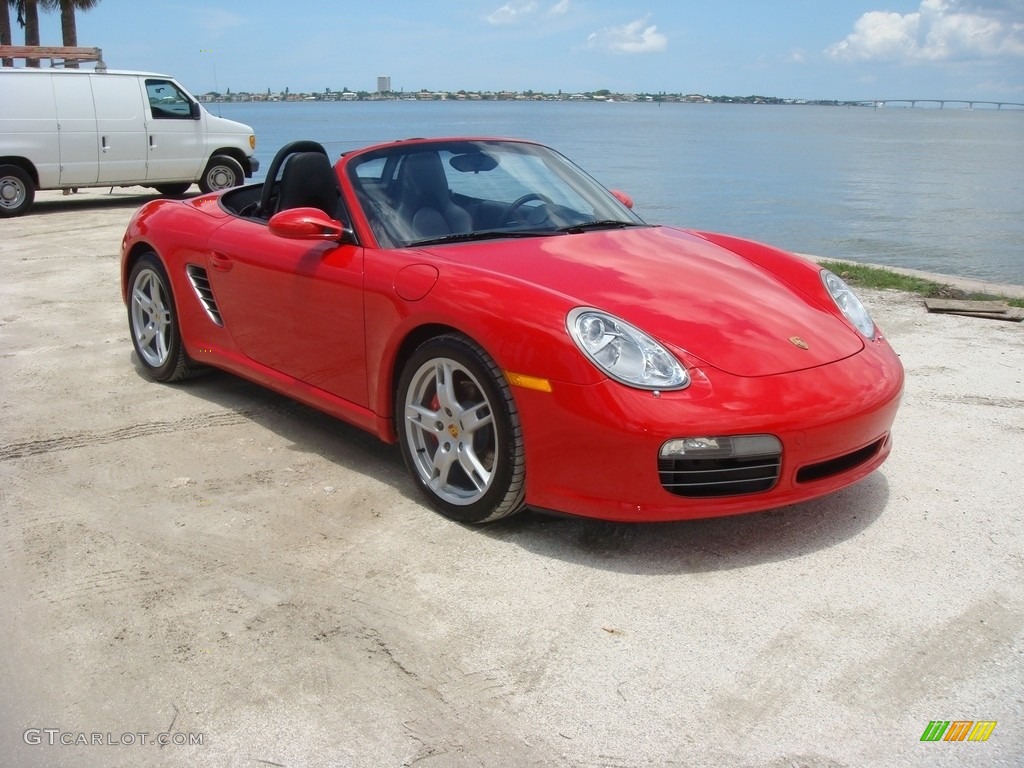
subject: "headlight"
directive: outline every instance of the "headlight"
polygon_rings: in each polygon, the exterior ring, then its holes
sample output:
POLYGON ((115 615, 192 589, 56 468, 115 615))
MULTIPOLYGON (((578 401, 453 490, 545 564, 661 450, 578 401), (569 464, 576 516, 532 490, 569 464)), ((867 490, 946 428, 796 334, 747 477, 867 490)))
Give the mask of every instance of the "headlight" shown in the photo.
POLYGON ((612 378, 628 386, 653 390, 669 390, 686 388, 690 382, 688 373, 672 354, 648 335, 626 322, 599 310, 588 308, 576 308, 567 315, 567 328, 575 343, 588 358, 612 378))
POLYGON ((875 338, 876 328, 867 310, 845 281, 830 271, 822 269, 821 278, 827 290, 842 313, 866 338, 871 339, 875 338))

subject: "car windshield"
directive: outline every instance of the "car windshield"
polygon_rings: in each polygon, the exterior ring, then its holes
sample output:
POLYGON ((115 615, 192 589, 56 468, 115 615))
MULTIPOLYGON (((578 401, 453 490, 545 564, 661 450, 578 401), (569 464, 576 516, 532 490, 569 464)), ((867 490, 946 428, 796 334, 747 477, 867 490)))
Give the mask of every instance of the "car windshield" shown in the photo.
POLYGON ((374 150, 353 157, 346 168, 377 241, 386 248, 507 237, 523 237, 575 233, 591 228, 609 228, 644 225, 643 221, 588 175, 557 152, 539 145, 509 141, 436 142, 402 144, 374 150))

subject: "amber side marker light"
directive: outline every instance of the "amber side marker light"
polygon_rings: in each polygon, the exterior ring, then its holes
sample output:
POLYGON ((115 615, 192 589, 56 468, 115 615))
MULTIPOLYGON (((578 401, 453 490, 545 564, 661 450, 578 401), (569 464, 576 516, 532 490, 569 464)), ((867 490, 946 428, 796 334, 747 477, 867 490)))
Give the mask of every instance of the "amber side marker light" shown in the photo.
POLYGON ((546 379, 517 373, 506 372, 506 377, 511 385, 543 392, 552 392, 552 387, 550 381, 546 379))

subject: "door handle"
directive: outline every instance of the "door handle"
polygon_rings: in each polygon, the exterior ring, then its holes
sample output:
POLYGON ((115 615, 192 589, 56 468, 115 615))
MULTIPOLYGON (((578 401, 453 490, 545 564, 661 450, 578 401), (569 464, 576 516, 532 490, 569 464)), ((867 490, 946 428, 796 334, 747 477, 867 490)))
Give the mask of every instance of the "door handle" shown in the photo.
POLYGON ((215 270, 226 272, 232 269, 233 263, 231 259, 224 254, 217 252, 212 252, 210 257, 211 265, 215 270))

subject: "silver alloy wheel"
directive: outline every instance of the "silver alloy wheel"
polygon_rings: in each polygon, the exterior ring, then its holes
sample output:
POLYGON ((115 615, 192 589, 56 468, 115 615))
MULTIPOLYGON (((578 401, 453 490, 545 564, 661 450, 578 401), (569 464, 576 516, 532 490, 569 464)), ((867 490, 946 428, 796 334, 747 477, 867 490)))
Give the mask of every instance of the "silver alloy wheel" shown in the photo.
POLYGON ((153 269, 145 268, 137 273, 131 292, 131 327, 134 333, 137 350, 149 366, 155 369, 165 365, 168 359, 172 329, 172 316, 167 293, 160 276, 153 269))
POLYGON ((486 392, 472 372, 457 361, 444 357, 436 357, 423 364, 413 375, 405 394, 404 411, 404 427, 411 451, 413 467, 424 483, 443 501, 460 506, 469 505, 479 501, 491 486, 496 468, 499 464, 497 428, 492 405, 487 399, 486 392))

